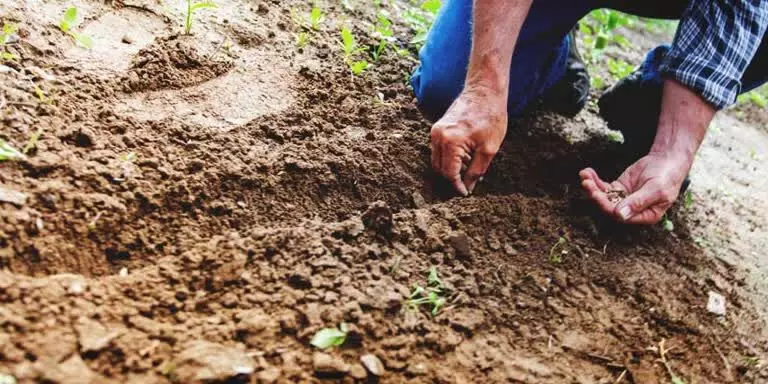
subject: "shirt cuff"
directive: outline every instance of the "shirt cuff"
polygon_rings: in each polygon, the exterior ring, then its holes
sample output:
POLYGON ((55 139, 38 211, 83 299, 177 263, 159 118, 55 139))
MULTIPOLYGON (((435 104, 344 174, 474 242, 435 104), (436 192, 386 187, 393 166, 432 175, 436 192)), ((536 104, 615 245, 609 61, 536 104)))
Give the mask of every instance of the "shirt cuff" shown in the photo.
POLYGON ((724 109, 735 102, 741 88, 740 80, 728 75, 728 71, 723 70, 712 66, 713 60, 696 56, 696 53, 678 53, 673 47, 665 56, 659 68, 660 73, 662 77, 674 79, 697 93, 718 110, 724 109))

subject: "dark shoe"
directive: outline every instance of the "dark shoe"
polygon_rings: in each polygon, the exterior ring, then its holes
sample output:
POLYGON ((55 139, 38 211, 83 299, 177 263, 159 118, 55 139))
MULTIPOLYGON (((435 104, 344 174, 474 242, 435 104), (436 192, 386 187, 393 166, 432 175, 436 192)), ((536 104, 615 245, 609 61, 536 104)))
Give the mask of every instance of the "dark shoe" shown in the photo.
POLYGON ((590 86, 590 78, 583 60, 577 49, 576 38, 576 26, 569 34, 569 52, 566 66, 566 72, 562 79, 545 92, 542 97, 542 101, 546 108, 560 114, 567 116, 574 116, 580 112, 585 106, 589 98, 590 86))

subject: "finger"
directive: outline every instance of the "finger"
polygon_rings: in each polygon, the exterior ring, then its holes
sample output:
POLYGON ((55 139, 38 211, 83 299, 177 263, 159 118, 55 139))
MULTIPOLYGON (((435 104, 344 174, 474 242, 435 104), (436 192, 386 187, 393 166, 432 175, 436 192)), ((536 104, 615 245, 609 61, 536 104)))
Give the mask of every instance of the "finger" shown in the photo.
POLYGON ((444 145, 441 152, 442 155, 441 164, 442 175, 451 182, 455 190, 463 196, 467 196, 469 194, 467 188, 463 182, 461 176, 462 159, 464 158, 467 152, 460 146, 454 144, 449 146, 444 145))
POLYGON ((629 222, 634 216, 643 215, 635 221, 646 221, 650 218, 648 213, 645 213, 646 210, 650 210, 654 206, 667 203, 667 195, 664 190, 654 183, 650 182, 645 184, 618 204, 615 209, 614 214, 620 221, 629 222))
POLYGON ((582 182, 582 186, 588 193, 591 200, 596 203, 601 210, 605 213, 609 215, 613 214, 616 207, 616 204, 610 201, 607 194, 597 186, 594 180, 590 179, 587 179, 582 182))
POLYGON ((485 175, 496 153, 492 153, 485 151, 476 151, 466 172, 464 178, 464 183, 469 193, 472 193, 478 181, 485 175))
POLYGON ((658 205, 645 210, 626 221, 627 224, 650 225, 656 224, 661 221, 669 206, 658 205))
POLYGON ((604 191, 610 190, 611 188, 610 184, 602 180, 597 173, 593 168, 587 168, 583 170, 579 173, 581 180, 590 179, 594 181, 597 187, 604 191))
POLYGON ((432 133, 430 140, 431 152, 431 160, 433 169, 437 172, 441 174, 441 158, 442 160, 441 151, 442 144, 441 141, 441 136, 432 133))

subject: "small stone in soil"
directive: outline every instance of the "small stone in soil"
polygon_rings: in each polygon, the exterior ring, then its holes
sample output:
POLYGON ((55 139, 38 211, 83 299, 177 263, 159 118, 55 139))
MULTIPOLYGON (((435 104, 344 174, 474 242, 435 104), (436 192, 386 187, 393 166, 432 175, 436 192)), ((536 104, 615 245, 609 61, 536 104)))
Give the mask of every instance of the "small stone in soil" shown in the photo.
POLYGON ((713 291, 709 291, 709 296, 707 306, 707 310, 711 313, 715 314, 719 316, 725 316, 726 312, 726 300, 724 296, 720 294, 713 291))
POLYGON ((133 44, 134 40, 129 36, 126 35, 122 37, 122 43, 127 44, 133 44))
POLYGON ((378 376, 382 376, 385 371, 383 364, 380 359, 376 356, 372 354, 367 354, 360 358, 361 362, 366 369, 373 375, 378 376))
POLYGON ((323 374, 344 374, 350 371, 350 367, 342 359, 334 357, 328 354, 320 352, 313 353, 313 367, 315 372, 323 374))

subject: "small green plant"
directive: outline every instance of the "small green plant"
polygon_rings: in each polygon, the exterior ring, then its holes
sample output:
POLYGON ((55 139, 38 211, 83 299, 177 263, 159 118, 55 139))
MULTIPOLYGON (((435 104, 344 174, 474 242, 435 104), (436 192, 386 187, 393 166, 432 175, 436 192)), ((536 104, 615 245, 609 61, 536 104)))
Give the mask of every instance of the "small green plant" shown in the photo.
MULTIPOLYGON (((768 108, 768 96, 765 95, 758 90, 753 90, 753 91, 743 94, 738 97, 738 103, 741 104, 751 103, 760 108, 768 108)), ((768 90, 764 92, 768 95, 768 90)))
POLYGON ((310 29, 317 31, 320 29, 320 26, 325 19, 325 16, 321 9, 316 6, 311 9, 309 17, 310 25, 310 29))
POLYGON ((661 223, 664 230, 670 232, 674 231, 675 227, 673 222, 669 219, 669 217, 665 214, 663 218, 661 223))
POLYGON ((32 150, 37 148, 37 144, 43 132, 43 131, 42 127, 39 127, 36 132, 31 135, 24 147, 22 151, 25 154, 29 154, 32 150))
POLYGON ((77 45, 87 49, 91 49, 93 45, 93 42, 90 36, 72 30, 77 27, 81 22, 78 17, 78 11, 76 7, 70 7, 65 12, 59 23, 60 30, 73 38, 77 45))
POLYGON ((607 133, 607 139, 612 142, 622 144, 626 141, 625 140, 623 134, 619 131, 611 130, 607 133))
POLYGON ((310 342, 310 344, 320 349, 326 349, 343 345, 346 340, 348 332, 348 328, 345 323, 341 323, 338 329, 336 328, 324 328, 318 331, 313 337, 310 342))
POLYGON ((634 67, 632 65, 621 59, 615 60, 611 58, 608 58, 607 62, 609 73, 616 79, 621 79, 626 77, 634 71, 634 67))
POLYGON ((427 286, 423 287, 419 285, 414 285, 411 293, 406 301, 407 306, 410 310, 415 311, 419 309, 422 305, 426 305, 432 317, 436 316, 442 308, 447 302, 444 296, 445 290, 444 284, 439 277, 436 267, 431 267, 427 279, 427 286))
POLYGON ((684 206, 687 210, 688 209, 693 205, 694 200, 692 192, 693 191, 687 190, 684 195, 684 206))
POLYGON ((425 0, 419 8, 414 7, 407 9, 403 14, 404 19, 414 32, 415 34, 410 43, 418 49, 424 44, 428 32, 431 27, 442 4, 441 0, 425 0))
POLYGON ((295 41, 297 48, 303 48, 309 43, 310 39, 310 35, 306 32, 301 32, 295 34, 295 41))
POLYGON ((21 160, 26 158, 24 154, 16 149, 6 142, 0 139, 0 161, 13 160, 21 160))
POLYGON ((344 55, 344 60, 348 67, 352 75, 359 75, 365 71, 369 67, 369 63, 364 60, 355 60, 355 56, 361 52, 362 48, 358 46, 355 38, 350 29, 345 26, 342 28, 340 33, 341 37, 341 44, 344 55))
POLYGON ((568 241, 567 237, 563 236, 560 236, 555 244, 551 248, 549 254, 549 259, 552 264, 561 264, 563 261, 563 255, 567 255, 568 251, 567 247, 568 241))
POLYGON ((203 1, 187 0, 187 12, 185 22, 185 26, 184 33, 187 35, 191 34, 191 31, 193 23, 194 14, 198 11, 202 9, 213 9, 218 8, 217 4, 209 0, 203 1))
POLYGON ((9 52, 6 46, 10 41, 13 35, 15 35, 18 30, 18 28, 15 24, 7 23, 3 25, 2 30, 0 30, 0 60, 16 60, 17 58, 13 53, 9 52))
POLYGON ((583 19, 579 24, 579 30, 585 44, 589 49, 585 52, 587 61, 593 61, 600 56, 610 44, 617 44, 623 46, 630 45, 625 37, 615 32, 616 29, 623 26, 631 26, 638 18, 620 12, 606 9, 600 9, 592 12, 583 19))
POLYGON ((384 14, 379 14, 373 35, 379 39, 379 43, 372 49, 371 54, 374 61, 378 62, 381 57, 388 47, 396 40, 394 37, 394 33, 392 29, 392 23, 384 14))

